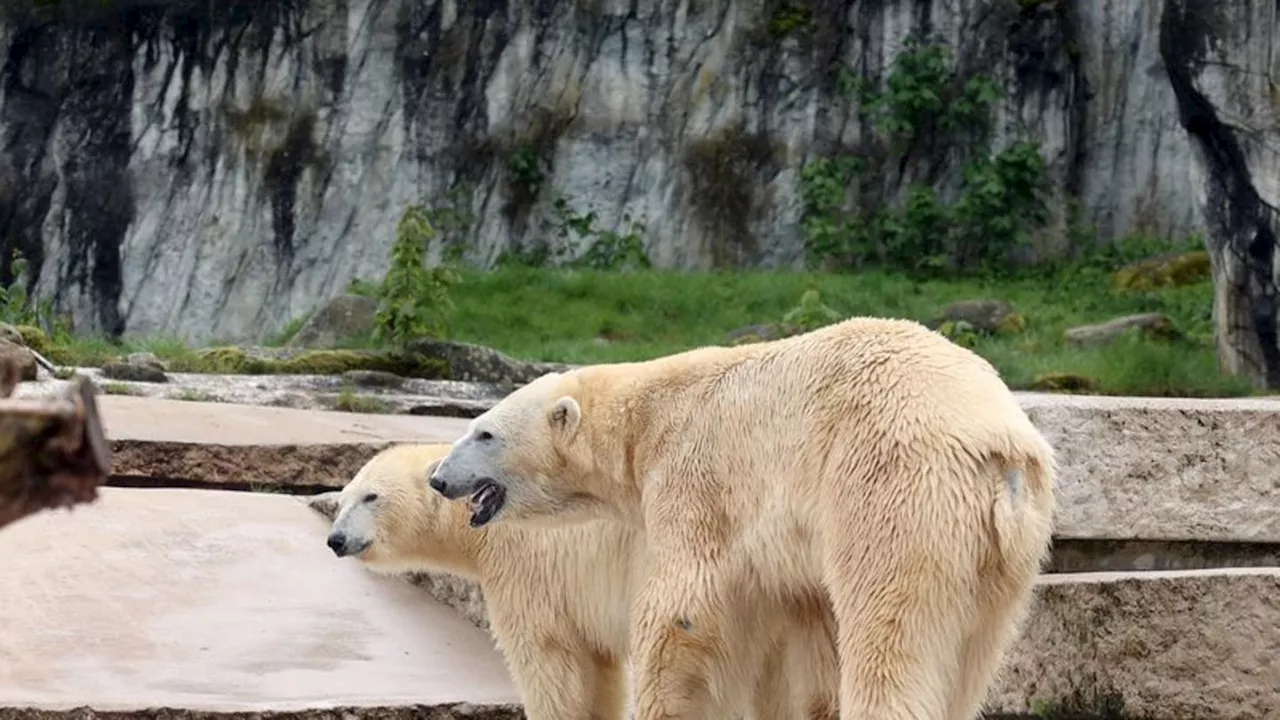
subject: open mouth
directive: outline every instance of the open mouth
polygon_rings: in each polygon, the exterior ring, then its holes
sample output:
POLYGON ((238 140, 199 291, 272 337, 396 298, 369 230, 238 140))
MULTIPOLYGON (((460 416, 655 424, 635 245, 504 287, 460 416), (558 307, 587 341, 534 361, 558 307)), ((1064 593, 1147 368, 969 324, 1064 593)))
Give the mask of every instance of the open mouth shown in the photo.
POLYGON ((482 482, 478 490, 471 496, 470 501, 472 512, 470 523, 471 527, 480 527, 491 521, 502 508, 505 502, 505 489, 495 482, 487 480, 482 482))

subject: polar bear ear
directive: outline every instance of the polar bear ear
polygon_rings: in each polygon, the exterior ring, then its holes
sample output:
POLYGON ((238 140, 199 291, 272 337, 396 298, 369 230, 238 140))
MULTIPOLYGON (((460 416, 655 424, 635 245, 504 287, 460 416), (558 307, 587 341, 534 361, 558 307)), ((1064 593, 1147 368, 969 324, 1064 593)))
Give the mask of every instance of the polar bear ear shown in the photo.
POLYGON ((576 430, 581 418, 581 408, 577 401, 571 396, 562 396, 553 405, 549 413, 549 421, 552 427, 558 430, 567 436, 571 436, 576 430))

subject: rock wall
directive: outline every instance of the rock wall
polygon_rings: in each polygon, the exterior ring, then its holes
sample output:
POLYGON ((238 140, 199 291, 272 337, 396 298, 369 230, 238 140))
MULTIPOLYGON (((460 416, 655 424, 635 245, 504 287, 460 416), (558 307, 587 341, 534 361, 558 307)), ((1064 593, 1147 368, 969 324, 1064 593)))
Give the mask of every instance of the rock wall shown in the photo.
MULTIPOLYGON (((863 131, 855 106, 836 91, 839 64, 881 77, 909 33, 933 34, 950 42, 961 68, 989 70, 1008 91, 998 112, 997 145, 1023 134, 1040 140, 1060 197, 1079 196, 1082 219, 1107 239, 1134 229, 1180 234, 1205 228, 1206 185, 1219 181, 1196 150, 1208 141, 1178 115, 1187 102, 1165 66, 1168 55, 1208 56, 1217 37, 1247 41, 1212 67, 1207 104, 1270 109, 1273 23, 1259 22, 1275 9, 1217 13, 1191 40, 1166 29, 1184 16, 1173 1, 1085 0, 1076 3, 997 0, 688 0, 641 3, 600 0, 477 1, 283 0, 61 2, 62 11, 9 0, 0 23, 5 58, 0 89, 0 252, 17 248, 32 262, 34 290, 73 315, 79 331, 136 335, 172 334, 191 340, 258 340, 340 291, 352 277, 380 277, 400 214, 411 203, 459 209, 473 220, 454 236, 472 261, 489 264, 503 248, 530 246, 553 230, 552 200, 563 194, 580 213, 595 210, 602 227, 623 229, 625 215, 646 223, 646 250, 660 267, 796 266, 803 257, 798 181, 805 160, 856 140, 863 131)), ((1256 115, 1238 120, 1252 135, 1244 166, 1267 178, 1271 128, 1256 115)), ((927 156, 886 181, 894 193, 925 172, 945 187, 960 170, 927 156)), ((1057 232, 1041 240, 1044 251, 1065 243, 1060 212, 1057 232)))

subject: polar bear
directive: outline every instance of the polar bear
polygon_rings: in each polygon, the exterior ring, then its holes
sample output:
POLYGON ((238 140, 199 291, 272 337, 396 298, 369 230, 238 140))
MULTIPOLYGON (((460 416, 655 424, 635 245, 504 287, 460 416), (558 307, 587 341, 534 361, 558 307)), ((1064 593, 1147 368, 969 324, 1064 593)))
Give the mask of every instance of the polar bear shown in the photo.
MULTIPOLYGON (((513 524, 496 524, 477 531, 471 527, 469 511, 461 504, 448 502, 427 487, 425 474, 448 450, 447 444, 393 444, 370 459, 340 492, 318 496, 311 505, 335 505, 327 545, 339 557, 356 557, 369 569, 377 573, 446 572, 479 581, 486 601, 491 631, 514 678, 529 720, 623 720, 628 703, 625 667, 628 638, 628 602, 634 591, 634 557, 644 549, 638 529, 609 519, 598 519, 558 528, 532 529, 513 524)), ((762 647, 753 661, 758 674, 746 681, 755 686, 739 693, 750 703, 740 711, 755 720, 794 718, 835 720, 836 667, 833 628, 828 607, 800 606, 772 630, 760 628, 762 647)))
POLYGON ((735 662, 758 628, 786 611, 779 605, 825 592, 836 622, 839 717, 863 720, 967 720, 975 716, 1030 603, 1033 584, 1048 551, 1055 500, 1056 456, 989 362, 912 320, 856 317, 790 338, 736 347, 705 347, 643 362, 603 364, 547 374, 517 389, 474 420, 428 477, 430 486, 448 499, 469 498, 473 526, 540 523, 596 514, 617 516, 645 529, 648 556, 633 605, 631 643, 637 720, 714 717, 724 688, 744 672, 735 662))

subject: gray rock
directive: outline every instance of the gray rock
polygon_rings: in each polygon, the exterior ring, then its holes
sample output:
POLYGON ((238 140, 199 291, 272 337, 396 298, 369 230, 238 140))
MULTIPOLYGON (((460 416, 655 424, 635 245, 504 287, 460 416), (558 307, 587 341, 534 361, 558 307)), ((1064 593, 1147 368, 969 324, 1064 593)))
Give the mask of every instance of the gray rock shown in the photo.
POLYGON ((100 368, 103 376, 115 380, 135 382, 163 383, 168 381, 168 377, 163 371, 148 365, 138 365, 121 362, 110 362, 105 364, 100 368))
POLYGON ((1065 330, 1063 336, 1065 342, 1070 346, 1083 348, 1103 346, 1113 342, 1133 330, 1140 331, 1145 337, 1157 340, 1175 340, 1182 336, 1169 317, 1162 313, 1142 313, 1117 318, 1103 323, 1075 327, 1065 330))
POLYGON ((129 364, 149 366, 164 372, 168 371, 168 364, 156 357, 153 353, 147 352, 135 352, 125 356, 125 362, 129 364))
POLYGON ((343 340, 367 334, 373 331, 377 302, 370 298, 352 294, 343 294, 333 299, 313 313, 286 345, 292 347, 318 349, 332 348, 343 340))
POLYGON ((411 415, 418 415, 444 417, 473 418, 477 417, 492 407, 496 403, 492 401, 478 400, 469 400, 453 398, 441 398, 428 402, 420 401, 412 403, 405 412, 411 415))
POLYGON ((1009 302, 999 299, 967 299, 954 302, 943 308, 937 319, 938 324, 949 322, 966 322, 974 331, 990 334, 998 332, 1014 312, 1014 308, 1009 302))
POLYGON ((430 338, 420 338, 407 343, 407 351, 427 357, 444 359, 450 364, 450 379, 457 381, 494 383, 506 387, 523 384, 549 372, 565 370, 572 366, 558 363, 528 362, 517 360, 495 349, 473 344, 430 338))
POLYGON ((393 373, 373 370, 352 370, 342 374, 342 378, 359 387, 380 388, 387 388, 391 389, 403 387, 405 383, 405 379, 393 373))

